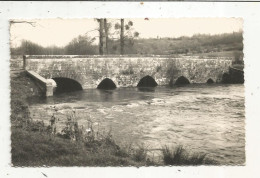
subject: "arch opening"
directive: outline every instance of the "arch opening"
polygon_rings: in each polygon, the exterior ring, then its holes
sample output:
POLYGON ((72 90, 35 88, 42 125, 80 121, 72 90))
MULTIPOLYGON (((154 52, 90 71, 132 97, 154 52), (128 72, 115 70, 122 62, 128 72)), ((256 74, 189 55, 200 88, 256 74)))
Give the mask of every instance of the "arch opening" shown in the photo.
POLYGON ((74 80, 69 78, 57 77, 59 78, 52 78, 56 83, 56 88, 54 93, 60 93, 76 91, 83 90, 83 89, 81 85, 81 84, 74 80))
POLYGON ((138 87, 156 87, 158 85, 156 81, 151 76, 147 75, 148 76, 143 77, 139 82, 137 86, 138 87))
POLYGON ((106 79, 103 79, 97 87, 98 89, 102 89, 107 90, 115 89, 116 87, 115 83, 110 79, 108 78, 104 78, 106 79))
POLYGON ((176 80, 175 85, 185 85, 190 84, 189 80, 185 77, 183 76, 181 76, 176 80))
POLYGON ((226 84, 230 83, 230 75, 228 73, 224 73, 222 77, 222 83, 226 84))
POLYGON ((213 79, 209 78, 206 83, 209 84, 213 84, 214 83, 213 79))

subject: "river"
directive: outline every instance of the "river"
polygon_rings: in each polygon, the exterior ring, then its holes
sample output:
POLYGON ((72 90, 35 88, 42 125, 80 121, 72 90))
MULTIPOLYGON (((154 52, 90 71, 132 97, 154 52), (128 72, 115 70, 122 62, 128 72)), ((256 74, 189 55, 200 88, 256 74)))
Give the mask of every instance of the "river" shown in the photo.
POLYGON ((87 126, 90 120, 93 124, 94 129, 103 130, 107 131, 111 130, 113 136, 117 142, 123 143, 144 144, 148 149, 153 150, 159 149, 166 145, 171 146, 183 145, 188 150, 192 152, 197 152, 206 153, 208 157, 218 161, 222 164, 241 165, 245 164, 245 125, 244 86, 239 84, 235 85, 224 85, 220 84, 206 85, 199 85, 194 84, 183 87, 177 87, 171 88, 162 86, 151 89, 141 90, 137 88, 120 88, 113 90, 106 91, 95 89, 91 89, 68 93, 59 94, 52 97, 43 99, 35 98, 30 98, 30 109, 32 118, 36 120, 43 120, 47 125, 54 111, 53 106, 57 109, 56 115, 59 120, 59 130, 64 126, 66 119, 66 114, 71 113, 71 109, 75 109, 79 124, 87 126))

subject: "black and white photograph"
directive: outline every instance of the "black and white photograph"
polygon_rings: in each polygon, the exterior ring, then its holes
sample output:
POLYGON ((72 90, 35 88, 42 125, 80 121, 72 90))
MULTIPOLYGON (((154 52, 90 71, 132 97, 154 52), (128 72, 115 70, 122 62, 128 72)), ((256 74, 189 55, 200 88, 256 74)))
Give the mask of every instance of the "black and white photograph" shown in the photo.
POLYGON ((71 167, 75 166, 92 167, 190 166, 246 166, 245 116, 244 53, 243 18, 223 17, 153 18, 123 18, 74 18, 10 19, 10 86, 11 164, 15 167, 71 167))

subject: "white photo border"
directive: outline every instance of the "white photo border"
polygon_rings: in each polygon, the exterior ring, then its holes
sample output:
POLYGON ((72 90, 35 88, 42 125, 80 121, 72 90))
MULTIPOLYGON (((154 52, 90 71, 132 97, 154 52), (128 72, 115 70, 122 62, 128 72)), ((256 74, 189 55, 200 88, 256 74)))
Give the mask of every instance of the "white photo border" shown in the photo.
POLYGON ((260 142, 260 136, 259 132, 260 122, 260 104, 259 106, 260 96, 260 58, 259 46, 260 36, 260 2, 153 2, 79 2, 52 2, 48 1, 42 2, 2 2, 0 4, 0 74, 1 78, 0 91, 1 104, 0 111, 1 115, 0 124, 0 143, 1 147, 0 158, 0 177, 84 177, 138 177, 142 178, 159 177, 180 177, 231 178, 243 178, 247 177, 254 178, 260 177, 259 164, 260 166, 260 142), (43 168, 15 168, 10 165, 11 160, 10 121, 10 110, 9 61, 10 57, 9 50, 9 19, 32 19, 55 18, 102 18, 100 17, 113 18, 178 18, 185 17, 189 18, 196 17, 229 17, 242 18, 244 22, 243 32, 244 44, 245 78, 246 122, 246 166, 195 166, 183 167, 179 166, 175 167, 144 167, 138 168, 132 167, 128 168, 114 167, 99 168, 95 167, 79 167, 63 168, 59 167, 43 168))

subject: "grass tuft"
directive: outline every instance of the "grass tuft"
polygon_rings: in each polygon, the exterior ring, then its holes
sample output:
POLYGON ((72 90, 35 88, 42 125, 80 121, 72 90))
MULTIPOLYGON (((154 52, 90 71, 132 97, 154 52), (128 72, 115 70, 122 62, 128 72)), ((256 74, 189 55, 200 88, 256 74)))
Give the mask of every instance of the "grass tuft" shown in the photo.
POLYGON ((133 155, 133 159, 136 161, 141 162, 145 162, 147 159, 147 149, 143 146, 145 145, 138 145, 138 147, 134 149, 133 155))
POLYGON ((165 165, 203 165, 210 164, 214 165, 218 163, 214 161, 207 158, 206 159, 206 154, 196 153, 189 154, 183 147, 182 145, 178 146, 174 149, 170 149, 168 146, 164 146, 162 149, 163 161, 165 165))

